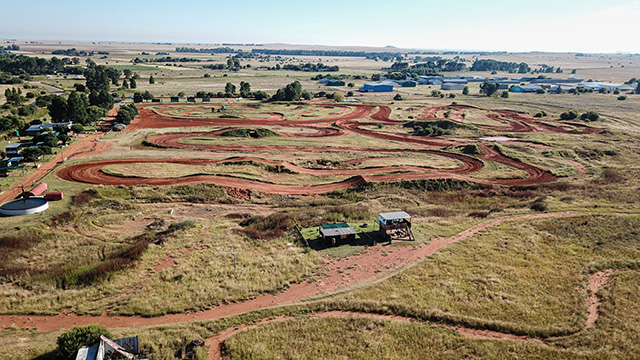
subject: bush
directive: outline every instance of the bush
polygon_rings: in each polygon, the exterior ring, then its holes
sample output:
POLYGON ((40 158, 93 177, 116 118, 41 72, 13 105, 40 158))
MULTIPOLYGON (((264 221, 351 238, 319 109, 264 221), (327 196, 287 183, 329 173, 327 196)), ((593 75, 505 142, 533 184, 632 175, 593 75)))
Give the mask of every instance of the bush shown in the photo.
POLYGON ((402 101, 403 99, 402 95, 398 93, 398 94, 395 95, 393 99, 397 101, 402 101))
POLYGON ((569 110, 571 111, 564 112, 560 115, 560 119, 563 120, 572 120, 578 118, 579 113, 575 110, 569 110))
POLYGON ((627 100, 627 96, 623 95, 620 96, 616 99, 622 101, 627 100))
POLYGON ((536 92, 538 94, 544 94, 547 92, 543 89, 537 89, 536 92))
POLYGON ((547 206, 545 202, 544 204, 544 201, 537 200, 531 204, 530 209, 535 211, 542 212, 547 210, 547 206))
POLYGON ((106 328, 95 325, 88 325, 86 326, 75 327, 60 335, 57 340, 57 354, 60 359, 71 360, 75 359, 77 352, 82 346, 94 344, 99 341, 100 336, 112 337, 111 333, 106 328))
POLYGON ((548 116, 546 115, 548 114, 544 111, 541 111, 537 113, 533 116, 539 118, 544 117, 548 116))
POLYGON ((580 116, 580 119, 584 121, 595 121, 599 120, 599 115, 597 112, 593 111, 588 111, 580 116))

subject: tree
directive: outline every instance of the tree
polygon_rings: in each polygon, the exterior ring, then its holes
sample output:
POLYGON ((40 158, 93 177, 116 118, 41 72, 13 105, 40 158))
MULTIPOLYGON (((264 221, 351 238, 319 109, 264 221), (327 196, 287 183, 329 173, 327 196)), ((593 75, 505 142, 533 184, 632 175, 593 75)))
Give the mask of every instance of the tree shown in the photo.
POLYGON ((269 94, 263 91, 257 91, 253 93, 254 98, 257 100, 264 100, 269 98, 269 94))
POLYGON ((353 83, 349 83, 346 85, 350 88, 352 88, 356 85, 353 83))
POLYGON ((51 103, 48 107, 49 114, 53 122, 62 122, 66 119, 67 115, 67 100, 60 96, 55 96, 51 99, 51 103))
POLYGON ((469 95, 469 87, 467 86, 465 86, 462 91, 462 94, 465 95, 469 95))
POLYGON ((155 80, 153 76, 154 75, 150 75, 149 80, 149 84, 155 84, 155 80))
POLYGON ((67 103, 67 119, 72 122, 81 124, 86 125, 89 123, 89 117, 87 112, 86 105, 84 100, 78 93, 74 91, 69 96, 67 103))
POLYGON ((86 326, 74 327, 59 336, 57 340, 57 346, 58 344, 57 353, 59 358, 67 360, 74 360, 78 351, 82 346, 91 345, 98 342, 101 336, 112 337, 111 333, 106 328, 95 325, 88 325, 86 326))
POLYGON ((129 69, 125 69, 124 68, 123 73, 126 79, 130 79, 132 74, 132 71, 129 69))
POLYGON ((501 93, 501 97, 504 98, 509 98, 509 93, 508 91, 504 91, 501 93))
POLYGON ((122 84, 123 88, 127 89, 129 88, 129 84, 127 80, 125 79, 122 84))
POLYGON ((397 101, 402 101, 403 99, 402 95, 399 93, 395 95, 393 99, 397 101))
POLYGON ((491 96, 493 95, 499 90, 500 86, 499 84, 490 82, 484 82, 480 87, 480 92, 481 94, 485 94, 487 96, 491 96))
POLYGON ((146 100, 151 100, 155 97, 147 90, 142 94, 143 99, 146 100))
POLYGON ((306 90, 302 92, 302 98, 305 100, 311 100, 313 98, 313 94, 310 92, 306 90))
POLYGON ((295 101, 300 99, 302 94, 302 89, 301 85, 298 81, 294 81, 296 82, 291 83, 286 86, 284 90, 285 96, 285 100, 290 101, 295 101))
POLYGON ((21 156, 27 161, 32 162, 36 162, 42 155, 42 153, 40 149, 36 147, 28 147, 30 148, 23 149, 21 152, 21 156))
POLYGON ((67 143, 71 142, 71 138, 69 135, 65 134, 60 134, 57 136, 59 141, 64 145, 69 144, 67 143))
POLYGON ((225 94, 228 94, 225 96, 231 97, 235 93, 236 89, 235 85, 231 84, 233 83, 228 82, 225 86, 225 94))
POLYGON ((84 127, 80 124, 75 123, 77 124, 71 124, 71 130, 76 134, 82 133, 84 129, 84 127))
POLYGON ((6 102, 13 105, 18 105, 22 104, 25 100, 25 99, 22 95, 22 91, 19 87, 18 89, 15 88, 10 88, 12 89, 7 88, 5 91, 6 102))
POLYGON ((137 84, 135 78, 131 78, 130 81, 130 88, 133 89, 137 88, 137 84))
MULTIPOLYGON (((110 86, 110 79, 113 83, 112 72, 116 69, 108 68, 104 66, 95 66, 97 67, 89 68, 85 69, 84 74, 86 81, 86 87, 90 90, 98 91, 98 92, 103 90, 108 91, 110 86), (111 69, 113 70, 106 70, 111 69)), ((117 76, 116 81, 117 83, 117 76)))
POLYGON ((339 92, 334 92, 332 96, 332 99, 336 102, 343 102, 345 98, 344 94, 343 94, 339 92))
POLYGON ((240 84, 240 95, 243 97, 250 97, 251 95, 251 88, 249 83, 247 82, 242 81, 240 84))

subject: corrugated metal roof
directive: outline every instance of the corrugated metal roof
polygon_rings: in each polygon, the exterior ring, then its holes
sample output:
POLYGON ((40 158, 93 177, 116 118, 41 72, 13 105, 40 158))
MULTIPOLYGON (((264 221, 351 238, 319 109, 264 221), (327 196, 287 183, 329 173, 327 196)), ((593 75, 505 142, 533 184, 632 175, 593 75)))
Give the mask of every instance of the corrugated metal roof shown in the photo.
POLYGON ((329 236, 329 237, 345 235, 354 235, 357 233, 354 229, 350 227, 349 227, 344 228, 324 229, 320 229, 320 233, 325 237, 329 236))
POLYGON ((349 228, 349 225, 346 223, 334 223, 330 224, 324 224, 319 226, 323 229, 332 229, 345 228, 349 228))
POLYGON ((24 145, 21 143, 13 143, 15 144, 10 144, 6 146, 6 149, 17 149, 24 145))
POLYGON ((386 221, 387 220, 409 219, 412 217, 409 214, 403 211, 402 211, 397 212, 381 213, 379 214, 381 218, 382 219, 386 221))

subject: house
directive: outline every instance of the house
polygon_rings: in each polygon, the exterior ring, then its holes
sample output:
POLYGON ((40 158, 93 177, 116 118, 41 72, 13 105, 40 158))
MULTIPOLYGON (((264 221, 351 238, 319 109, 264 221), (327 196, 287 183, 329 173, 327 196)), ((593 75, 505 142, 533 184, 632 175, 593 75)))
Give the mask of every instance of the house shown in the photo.
POLYGON ((393 90, 393 86, 389 84, 384 83, 365 83, 364 86, 359 89, 362 92, 392 92, 393 90))
POLYGON ((139 341, 138 336, 111 340, 101 335, 99 342, 90 346, 84 346, 77 351, 76 360, 104 360, 116 358, 134 359, 139 352, 139 341))
POLYGON ((327 81, 326 86, 345 86, 345 82, 341 80, 336 80, 332 79, 327 81))
POLYGON ((333 246, 340 242, 346 243, 355 240, 356 233, 355 230, 345 223, 336 223, 330 224, 320 225, 319 230, 320 235, 327 245, 333 246))
POLYGON ((18 155, 19 152, 21 148, 25 146, 25 144, 21 143, 15 143, 9 145, 5 148, 5 152, 7 157, 12 156, 18 155))
POLYGON ((56 127, 66 127, 70 129, 73 123, 71 122, 64 122, 62 123, 38 124, 32 125, 25 131, 25 135, 28 136, 33 136, 37 135, 40 131, 44 129, 48 129, 52 130, 56 127))
POLYGON ((468 85, 466 85, 462 83, 456 83, 446 82, 441 85, 441 89, 444 90, 454 91, 457 90, 462 90, 468 85))

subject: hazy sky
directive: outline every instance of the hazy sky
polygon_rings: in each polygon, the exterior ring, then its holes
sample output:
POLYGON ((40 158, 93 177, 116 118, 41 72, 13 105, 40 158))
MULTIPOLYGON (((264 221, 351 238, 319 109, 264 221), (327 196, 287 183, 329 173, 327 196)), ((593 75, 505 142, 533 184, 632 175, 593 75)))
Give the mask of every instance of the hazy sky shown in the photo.
POLYGON ((418 1, 414 0, 379 0, 261 1, 255 0, 233 1, 167 1, 163 0, 147 1, 52 1, 34 0, 27 2, 2 0, 0 5, 3 15, 0 24, 0 39, 119 41, 214 43, 266 43, 279 42, 300 44, 337 45, 393 46, 426 49, 453 49, 521 51, 640 52, 640 0, 487 0, 483 1, 461 0, 418 1))

